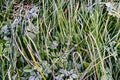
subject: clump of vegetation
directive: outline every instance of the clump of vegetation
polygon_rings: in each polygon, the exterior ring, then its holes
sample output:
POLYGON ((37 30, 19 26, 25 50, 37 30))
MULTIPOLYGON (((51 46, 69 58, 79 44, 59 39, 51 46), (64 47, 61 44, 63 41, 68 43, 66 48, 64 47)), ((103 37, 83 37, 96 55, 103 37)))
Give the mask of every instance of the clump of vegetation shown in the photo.
POLYGON ((120 7, 119 2, 113 3, 114 2, 97 1, 89 0, 90 2, 86 1, 74 0, 38 0, 31 1, 27 0, 15 2, 14 0, 11 1, 7 0, 4 1, 2 0, 0 2, 1 7, 0 8, 0 48, 0 80, 58 80, 119 80, 120 78, 120 22, 119 17, 120 19, 120 7))

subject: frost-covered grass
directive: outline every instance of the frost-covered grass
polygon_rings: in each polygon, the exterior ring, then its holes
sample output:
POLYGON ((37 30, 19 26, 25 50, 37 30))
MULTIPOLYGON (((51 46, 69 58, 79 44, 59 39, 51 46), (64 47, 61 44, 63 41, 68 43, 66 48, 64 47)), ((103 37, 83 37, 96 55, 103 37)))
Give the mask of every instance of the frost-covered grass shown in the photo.
POLYGON ((23 1, 19 4, 15 5, 14 0, 10 2, 6 1, 1 4, 0 13, 0 80, 58 80, 120 80, 120 22, 119 18, 120 14, 119 12, 120 6, 118 3, 114 5, 110 2, 109 3, 105 2, 97 2, 93 3, 89 0, 90 2, 86 1, 72 0, 40 0, 39 2, 29 5, 23 5, 23 1), (117 8, 115 5, 118 5, 117 8))

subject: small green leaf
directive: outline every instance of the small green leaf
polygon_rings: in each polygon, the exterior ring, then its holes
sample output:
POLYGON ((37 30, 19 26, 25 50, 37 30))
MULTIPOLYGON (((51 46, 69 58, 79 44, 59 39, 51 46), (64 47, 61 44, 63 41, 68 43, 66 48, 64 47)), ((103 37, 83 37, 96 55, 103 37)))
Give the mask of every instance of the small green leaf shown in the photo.
POLYGON ((25 66, 23 70, 25 71, 23 72, 32 72, 33 70, 30 65, 26 65, 28 66, 25 66))
POLYGON ((5 43, 5 40, 4 39, 0 39, 0 43, 5 43))

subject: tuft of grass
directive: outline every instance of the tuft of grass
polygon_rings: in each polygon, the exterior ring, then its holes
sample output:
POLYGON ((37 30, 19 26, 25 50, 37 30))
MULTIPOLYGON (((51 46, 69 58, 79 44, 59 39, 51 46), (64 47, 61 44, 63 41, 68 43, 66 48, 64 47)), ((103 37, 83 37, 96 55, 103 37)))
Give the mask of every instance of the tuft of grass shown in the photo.
POLYGON ((120 49, 120 32, 119 7, 119 3, 117 8, 116 6, 109 7, 113 3, 105 1, 105 2, 89 0, 90 1, 70 0, 43 0, 39 1, 35 0, 35 2, 31 1, 29 5, 26 5, 27 1, 16 2, 16 6, 14 0, 11 2, 6 0, 5 2, 0 2, 2 7, 0 9, 1 10, 0 15, 1 20, 0 21, 0 76, 0 80, 31 80, 35 79, 40 80, 70 80, 68 79, 75 80, 115 80, 119 80, 120 78, 120 49))

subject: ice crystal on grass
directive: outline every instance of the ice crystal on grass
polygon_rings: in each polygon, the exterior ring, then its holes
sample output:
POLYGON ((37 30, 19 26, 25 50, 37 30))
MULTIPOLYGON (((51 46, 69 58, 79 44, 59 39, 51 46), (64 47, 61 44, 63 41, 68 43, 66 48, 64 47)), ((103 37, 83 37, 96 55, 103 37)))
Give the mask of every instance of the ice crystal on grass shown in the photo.
POLYGON ((1 28, 1 32, 4 32, 2 33, 7 34, 9 31, 7 25, 6 25, 1 28))
POLYGON ((72 80, 77 78, 79 77, 75 74, 73 69, 72 69, 69 71, 68 71, 65 69, 60 69, 59 73, 60 72, 61 73, 54 78, 57 80, 64 80, 64 77, 68 77, 67 78, 66 80, 72 80))
POLYGON ((34 6, 29 10, 27 10, 27 14, 29 18, 33 18, 31 17, 35 18, 39 15, 37 14, 39 10, 38 11, 38 7, 34 6))
POLYGON ((18 24, 20 23, 21 19, 21 17, 16 17, 13 21, 11 25, 11 28, 13 28, 18 24))
POLYGON ((118 18, 120 18, 120 2, 118 3, 117 3, 108 2, 106 3, 105 4, 107 8, 108 14, 118 18))

